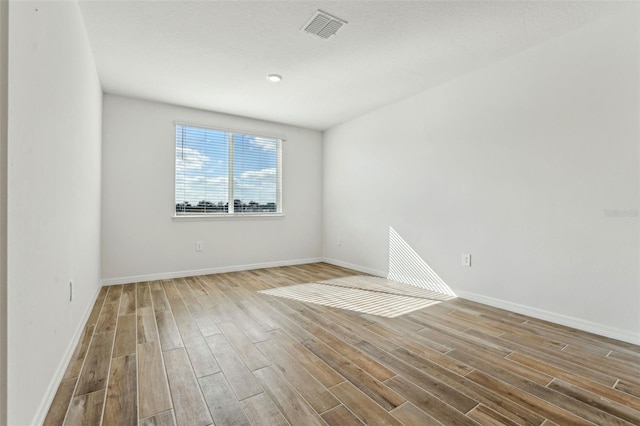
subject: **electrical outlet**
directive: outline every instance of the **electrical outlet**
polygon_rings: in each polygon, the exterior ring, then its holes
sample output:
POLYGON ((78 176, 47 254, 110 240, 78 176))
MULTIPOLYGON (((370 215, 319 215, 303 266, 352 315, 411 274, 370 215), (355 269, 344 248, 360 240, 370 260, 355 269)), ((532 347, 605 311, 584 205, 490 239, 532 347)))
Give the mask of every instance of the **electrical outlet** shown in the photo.
POLYGON ((195 249, 198 253, 199 252, 203 251, 203 242, 201 241, 196 241, 195 244, 195 249))
POLYGON ((465 253, 463 253, 462 256, 462 266, 465 266, 470 267, 471 265, 471 254, 465 253))
POLYGON ((342 246, 342 241, 341 237, 338 237, 337 242, 337 246, 340 247, 342 246))
POLYGON ((70 302, 73 301, 73 283, 71 280, 69 283, 69 300, 70 302))

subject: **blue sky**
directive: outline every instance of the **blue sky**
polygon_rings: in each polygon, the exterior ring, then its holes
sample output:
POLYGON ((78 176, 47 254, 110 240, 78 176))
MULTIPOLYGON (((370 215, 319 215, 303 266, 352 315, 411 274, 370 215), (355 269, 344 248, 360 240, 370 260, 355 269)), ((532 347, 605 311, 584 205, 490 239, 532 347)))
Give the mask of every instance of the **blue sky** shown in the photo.
MULTIPOLYGON (((176 203, 187 201, 193 205, 203 200, 210 201, 215 203, 228 201, 229 132, 177 125, 176 130, 176 203)), ((253 201, 263 204, 269 202, 276 202, 276 194, 277 140, 253 136, 234 134, 234 199, 240 199, 246 203, 253 201)))

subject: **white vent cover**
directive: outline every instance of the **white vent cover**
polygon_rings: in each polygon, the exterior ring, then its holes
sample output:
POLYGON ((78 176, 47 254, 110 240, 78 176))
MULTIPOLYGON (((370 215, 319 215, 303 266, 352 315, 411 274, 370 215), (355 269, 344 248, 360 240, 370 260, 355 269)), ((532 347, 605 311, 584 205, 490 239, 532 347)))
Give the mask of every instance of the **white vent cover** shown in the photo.
POLYGON ((345 21, 330 15, 318 9, 302 28, 302 30, 308 33, 321 38, 327 39, 336 34, 339 29, 348 22, 345 21))

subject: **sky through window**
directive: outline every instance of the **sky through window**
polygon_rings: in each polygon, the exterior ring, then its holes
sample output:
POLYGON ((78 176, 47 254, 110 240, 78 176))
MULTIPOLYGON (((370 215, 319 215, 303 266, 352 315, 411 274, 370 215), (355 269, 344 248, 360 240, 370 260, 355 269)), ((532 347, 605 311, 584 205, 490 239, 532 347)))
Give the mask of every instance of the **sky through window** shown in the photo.
POLYGON ((279 141, 275 139, 236 133, 220 130, 182 125, 176 125, 176 170, 175 191, 176 213, 211 213, 230 212, 229 205, 232 204, 234 213, 255 212, 278 212, 278 192, 279 172, 278 168, 279 148, 279 141), (232 177, 232 186, 228 181, 232 177))

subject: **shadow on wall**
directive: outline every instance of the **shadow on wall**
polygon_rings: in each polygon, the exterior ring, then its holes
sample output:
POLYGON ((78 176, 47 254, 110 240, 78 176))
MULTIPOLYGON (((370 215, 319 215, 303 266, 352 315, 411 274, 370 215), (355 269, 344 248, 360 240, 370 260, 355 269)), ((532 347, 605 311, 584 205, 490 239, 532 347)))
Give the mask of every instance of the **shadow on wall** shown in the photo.
POLYGON ((453 291, 433 270, 409 245, 391 226, 389 229, 389 271, 387 279, 429 290, 450 296, 451 299, 457 297, 453 291))

